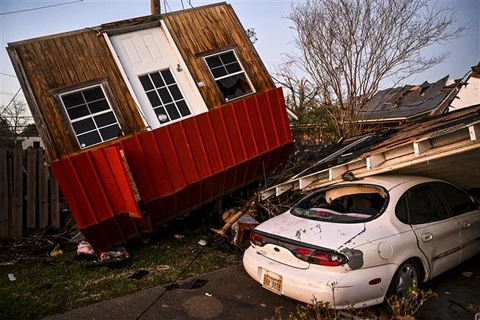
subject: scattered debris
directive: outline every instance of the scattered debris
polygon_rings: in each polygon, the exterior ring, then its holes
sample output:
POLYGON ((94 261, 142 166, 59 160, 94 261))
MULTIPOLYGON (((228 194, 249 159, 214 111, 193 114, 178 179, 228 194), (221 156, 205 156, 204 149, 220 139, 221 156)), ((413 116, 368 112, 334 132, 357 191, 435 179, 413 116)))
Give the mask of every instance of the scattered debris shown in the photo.
POLYGON ((9 273, 8 276, 9 281, 11 282, 15 282, 17 280, 14 274, 15 273, 9 273))
POLYGON ((63 255, 63 251, 64 250, 60 249, 60 244, 56 244, 58 245, 50 252, 50 256, 52 257, 56 257, 58 256, 63 255))
POLYGON ((81 240, 77 247, 77 255, 82 255, 91 257, 96 259, 97 257, 97 255, 91 246, 87 241, 81 240))
POLYGON ((166 265, 157 265, 155 269, 158 271, 164 271, 170 269, 170 266, 166 265))
POLYGON ((185 236, 184 235, 176 234, 174 236, 175 239, 183 239, 185 236))
POLYGON ((464 271, 466 272, 462 272, 461 274, 466 277, 470 277, 474 274, 472 272, 464 271))
POLYGON ((266 304, 262 303, 261 302, 260 306, 265 308, 266 306, 266 304))
POLYGON ((176 284, 169 285, 165 287, 167 291, 168 290, 174 290, 178 289, 189 290, 193 290, 198 289, 204 286, 208 283, 208 280, 200 279, 192 279, 194 280, 184 282, 180 285, 176 284))
POLYGON ((212 297, 212 294, 208 293, 205 293, 206 296, 211 297, 212 297))
POLYGON ((257 195, 255 195, 249 199, 238 211, 234 211, 233 209, 229 209, 231 210, 225 212, 223 216, 225 223, 224 227, 221 229, 214 229, 212 228, 211 230, 218 234, 222 236, 226 236, 228 231, 237 220, 255 205, 255 201, 257 197, 257 195))
POLYGON ((139 280, 143 278, 144 277, 149 274, 149 271, 145 270, 140 270, 138 271, 134 274, 129 277, 131 279, 139 280))
POLYGON ((244 232, 247 231, 253 230, 258 224, 259 226, 259 222, 257 221, 251 216, 247 214, 243 214, 232 226, 233 238, 233 244, 240 246, 244 238, 244 232))
POLYGON ((115 247, 110 250, 105 252, 101 252, 99 256, 100 258, 100 262, 106 262, 110 261, 119 262, 130 258, 130 256, 128 252, 125 247, 115 247))

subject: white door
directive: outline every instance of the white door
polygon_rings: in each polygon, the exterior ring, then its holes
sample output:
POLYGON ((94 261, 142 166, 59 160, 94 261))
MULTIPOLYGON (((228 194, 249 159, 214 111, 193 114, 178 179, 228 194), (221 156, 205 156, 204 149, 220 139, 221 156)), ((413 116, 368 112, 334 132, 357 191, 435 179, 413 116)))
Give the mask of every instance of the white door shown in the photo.
POLYGON ((199 92, 177 52, 174 48, 174 44, 167 39, 167 34, 159 27, 113 36, 110 38, 116 54, 124 70, 149 126, 154 129, 162 125, 181 120, 186 117, 208 111, 199 92))

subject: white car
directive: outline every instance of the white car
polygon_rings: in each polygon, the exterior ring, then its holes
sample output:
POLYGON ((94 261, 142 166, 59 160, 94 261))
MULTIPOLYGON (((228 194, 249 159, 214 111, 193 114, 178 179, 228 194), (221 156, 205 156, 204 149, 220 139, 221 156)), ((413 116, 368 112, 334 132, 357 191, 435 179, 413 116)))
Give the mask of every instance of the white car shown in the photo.
POLYGON ((387 293, 397 295, 401 298, 408 298, 409 289, 446 271, 477 254, 480 250, 480 203, 471 195, 459 188, 442 181, 429 178, 410 176, 375 176, 359 180, 340 183, 311 193, 286 212, 262 223, 253 230, 250 237, 251 244, 244 254, 243 265, 250 276, 269 290, 309 304, 319 301, 329 302, 332 308, 362 307, 382 303, 387 293))

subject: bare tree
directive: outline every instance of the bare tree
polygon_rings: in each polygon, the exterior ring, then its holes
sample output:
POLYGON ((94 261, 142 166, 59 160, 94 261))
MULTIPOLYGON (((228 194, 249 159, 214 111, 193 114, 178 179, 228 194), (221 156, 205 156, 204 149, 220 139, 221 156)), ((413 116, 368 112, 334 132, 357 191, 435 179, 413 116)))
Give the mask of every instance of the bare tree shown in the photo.
POLYGON ((289 18, 294 24, 297 35, 294 39, 294 43, 300 53, 287 55, 288 67, 282 66, 277 71, 281 83, 287 86, 293 93, 293 97, 302 96, 302 81, 308 81, 313 85, 318 107, 325 108, 325 112, 331 119, 339 136, 352 136, 360 133, 362 129, 361 123, 367 102, 378 91, 381 80, 390 79, 396 84, 410 76, 424 71, 441 62, 447 57, 449 53, 441 53, 428 56, 424 53, 424 49, 434 44, 440 44, 462 37, 468 26, 455 26, 456 10, 447 7, 431 6, 428 0, 308 0, 293 5, 289 18), (296 70, 305 79, 300 81, 290 72, 291 66, 295 66, 296 70))
POLYGON ((0 106, 0 123, 2 139, 0 144, 4 147, 11 147, 16 144, 18 139, 21 135, 28 122, 28 109, 25 102, 22 101, 15 98, 6 106, 0 106))

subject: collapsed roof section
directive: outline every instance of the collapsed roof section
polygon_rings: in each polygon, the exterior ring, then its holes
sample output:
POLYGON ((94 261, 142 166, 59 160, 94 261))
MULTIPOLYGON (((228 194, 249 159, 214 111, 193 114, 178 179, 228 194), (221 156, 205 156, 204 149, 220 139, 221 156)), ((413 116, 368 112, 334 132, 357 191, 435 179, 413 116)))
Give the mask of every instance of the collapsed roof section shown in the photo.
POLYGON ((459 90, 458 85, 447 86, 448 75, 434 83, 425 82, 421 85, 412 86, 408 85, 398 88, 391 88, 380 91, 372 97, 368 103, 361 121, 366 122, 380 122, 399 121, 404 122, 424 116, 440 114, 445 112, 459 90))
POLYGON ((265 189, 261 193, 262 199, 266 199, 272 196, 278 196, 290 190, 308 191, 342 181, 342 175, 349 171, 358 178, 385 173, 406 174, 413 174, 433 177, 449 181, 467 189, 477 187, 480 176, 480 168, 477 163, 480 158, 480 105, 471 107, 433 117, 414 123, 406 124, 380 142, 374 138, 375 134, 369 135, 350 144, 323 160, 306 170, 286 181, 265 189), (361 145, 362 149, 357 148, 361 145))

